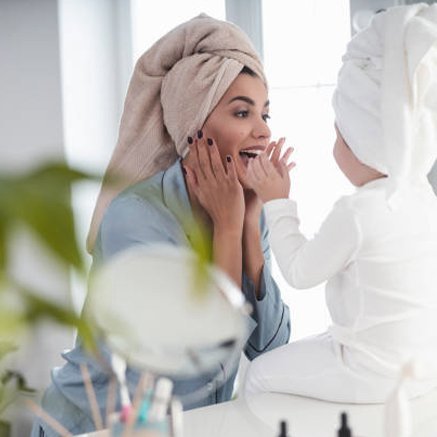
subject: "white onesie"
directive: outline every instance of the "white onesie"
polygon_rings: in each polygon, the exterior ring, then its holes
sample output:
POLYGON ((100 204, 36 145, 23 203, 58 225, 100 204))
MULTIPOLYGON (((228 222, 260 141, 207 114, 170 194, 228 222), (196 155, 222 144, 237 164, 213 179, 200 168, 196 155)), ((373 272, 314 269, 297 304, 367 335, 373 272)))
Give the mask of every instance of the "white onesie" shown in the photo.
POLYGON ((246 394, 267 391, 291 393, 342 402, 383 402, 395 383, 401 365, 412 359, 420 364, 421 380, 410 385, 410 396, 418 395, 437 385, 437 199, 426 179, 400 191, 400 206, 393 210, 389 208, 386 198, 387 179, 383 178, 369 183, 338 201, 316 235, 310 240, 301 235, 296 203, 289 199, 278 199, 266 203, 265 208, 272 249, 284 278, 295 288, 309 288, 326 281, 326 299, 333 324, 326 333, 283 346, 254 360, 248 370, 245 386, 246 394))

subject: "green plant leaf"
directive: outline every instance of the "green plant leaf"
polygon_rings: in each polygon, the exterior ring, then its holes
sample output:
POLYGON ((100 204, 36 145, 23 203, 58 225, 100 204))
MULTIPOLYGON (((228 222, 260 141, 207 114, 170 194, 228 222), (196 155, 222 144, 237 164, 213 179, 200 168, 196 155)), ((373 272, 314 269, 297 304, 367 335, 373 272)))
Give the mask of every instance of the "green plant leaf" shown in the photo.
POLYGON ((73 213, 71 205, 71 183, 80 181, 94 179, 97 177, 78 170, 73 169, 62 163, 53 163, 38 168, 30 173, 23 175, 0 178, 0 202, 2 206, 0 216, 0 268, 4 268, 6 261, 6 254, 5 241, 9 226, 18 223, 22 223, 36 234, 48 248, 52 250, 58 258, 66 264, 74 267, 79 270, 83 270, 84 265, 76 238, 73 213))
MULTIPOLYGON (((16 344, 15 340, 19 337, 20 333, 25 324, 25 320, 21 311, 21 308, 17 308, 16 304, 11 304, 8 299, 10 294, 14 292, 5 288, 0 296, 0 333, 1 337, 0 344, 0 361, 5 350, 5 353, 9 353, 11 348, 13 348, 16 344)), ((17 300, 15 296, 13 297, 17 300)))
POLYGON ((62 325, 76 327, 79 335, 83 341, 85 348, 91 353, 96 350, 96 342, 93 329, 89 323, 82 316, 78 316, 74 310, 64 307, 35 294, 24 287, 17 288, 24 299, 26 309, 24 319, 31 325, 44 318, 49 318, 62 325))
MULTIPOLYGON (((0 206, 0 286, 2 279, 2 273, 6 267, 7 249, 7 231, 8 227, 7 216, 5 212, 5 208, 0 206)), ((0 205, 3 205, 2 201, 1 179, 0 182, 0 205)))
POLYGON ((195 270, 194 275, 195 282, 192 289, 197 296, 202 296, 207 288, 205 286, 209 279, 209 271, 208 269, 211 264, 212 256, 212 240, 210 235, 206 229, 199 220, 195 220, 187 225, 190 228, 191 242, 192 249, 196 255, 196 259, 194 265, 195 270))
MULTIPOLYGON (((10 437, 11 435, 11 427, 10 423, 4 421, 0 421, 0 437, 10 437)), ((1 400, 1 392, 0 394, 0 402, 1 400)))
POLYGON ((17 345, 9 341, 0 341, 0 361, 8 354, 17 350, 17 345))
POLYGON ((30 393, 34 393, 36 390, 28 386, 25 377, 19 372, 12 370, 6 370, 5 374, 1 377, 0 383, 5 385, 10 383, 14 381, 16 385, 16 389, 20 391, 30 393))
MULTIPOLYGON (((74 310, 55 303, 40 296, 31 290, 16 283, 7 275, 8 263, 8 237, 16 226, 23 226, 33 232, 48 249, 54 254, 56 258, 67 266, 84 273, 84 262, 77 243, 71 199, 71 187, 73 183, 100 179, 99 177, 69 167, 63 163, 49 163, 29 172, 18 175, 0 175, 0 335, 0 360, 20 346, 11 342, 19 342, 18 337, 23 328, 32 326, 40 320, 50 318, 59 324, 75 327, 83 341, 85 348, 91 353, 97 350, 94 332, 90 324, 82 317, 77 315, 74 310)), ((31 391, 21 374, 9 369, 0 376, 0 411, 4 410, 15 398, 18 391, 31 391)), ((3 431, 0 425, 0 437, 3 431)), ((6 427, 3 432, 9 432, 6 427)))
MULTIPOLYGON (((7 257, 6 248, 7 248, 6 243, 6 223, 5 223, 0 214, 0 272, 4 270, 6 266, 6 255, 7 257)), ((0 276, 0 282, 1 280, 1 274, 0 276)))

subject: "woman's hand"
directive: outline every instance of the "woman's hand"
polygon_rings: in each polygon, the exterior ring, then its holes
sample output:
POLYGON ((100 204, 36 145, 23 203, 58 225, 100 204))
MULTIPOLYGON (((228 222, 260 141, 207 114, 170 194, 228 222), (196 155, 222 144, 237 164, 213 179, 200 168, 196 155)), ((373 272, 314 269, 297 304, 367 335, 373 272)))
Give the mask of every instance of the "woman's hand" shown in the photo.
POLYGON ((227 156, 225 168, 223 164, 216 143, 210 138, 204 138, 200 139, 195 139, 193 144, 190 147, 190 159, 189 164, 184 166, 187 172, 187 184, 209 216, 213 223, 214 231, 221 230, 228 232, 242 232, 243 223, 245 208, 243 189, 238 179, 235 165, 231 157, 227 156))
POLYGON ((187 173, 187 183, 189 188, 212 221, 213 227, 213 258, 216 265, 229 275, 239 287, 241 287, 242 269, 242 246, 243 224, 245 208, 243 189, 238 179, 233 160, 229 155, 226 161, 226 168, 222 162, 216 144, 211 138, 205 139, 197 139, 190 148, 189 164, 185 165, 187 173))
POLYGON ((290 190, 290 178, 289 173, 296 164, 293 162, 287 163, 293 151, 293 148, 288 148, 282 157, 280 156, 282 147, 286 139, 281 139, 277 142, 272 142, 266 150, 257 157, 249 161, 247 173, 247 179, 249 184, 264 203, 270 200, 281 198, 288 198, 290 190))

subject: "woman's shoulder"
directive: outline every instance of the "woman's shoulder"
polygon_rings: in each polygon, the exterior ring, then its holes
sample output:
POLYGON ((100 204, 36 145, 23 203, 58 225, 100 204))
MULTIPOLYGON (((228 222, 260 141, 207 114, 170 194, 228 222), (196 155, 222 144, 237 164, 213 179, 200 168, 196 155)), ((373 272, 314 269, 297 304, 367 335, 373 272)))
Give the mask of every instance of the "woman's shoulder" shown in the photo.
POLYGON ((180 175, 181 171, 179 164, 177 162, 165 170, 161 171, 154 175, 135 184, 128 187, 115 197, 109 206, 107 211, 110 215, 112 211, 120 209, 124 210, 130 206, 137 207, 140 205, 145 209, 150 209, 151 211, 171 208, 171 203, 166 200, 169 190, 174 195, 181 191, 179 186, 183 183, 179 180, 182 176, 180 175))
POLYGON ((136 184, 126 189, 115 198, 108 207, 103 217, 96 240, 96 254, 99 250, 104 254, 110 253, 130 245, 134 242, 169 241, 177 243, 185 240, 184 225, 183 219, 190 214, 190 206, 187 195, 182 186, 184 178, 174 169, 170 168, 136 184))
POLYGON ((150 178, 139 182, 125 189, 114 198, 108 207, 103 220, 110 218, 114 215, 118 215, 129 210, 130 208, 140 210, 140 209, 153 211, 163 203, 162 180, 162 173, 158 173, 150 178))
POLYGON ((161 184, 162 175, 158 174, 148 179, 141 181, 123 191, 114 198, 106 210, 103 217, 98 234, 98 243, 102 239, 106 241, 108 237, 113 238, 113 236, 133 235, 139 232, 155 227, 159 224, 163 225, 169 221, 173 221, 172 212, 167 208, 163 202, 163 198, 161 184))
POLYGON ((147 180, 127 189, 113 200, 106 211, 98 232, 94 254, 96 259, 104 258, 123 249, 139 243, 147 244, 155 241, 178 242, 183 240, 183 231, 174 210, 163 201, 162 190, 156 181, 147 180))

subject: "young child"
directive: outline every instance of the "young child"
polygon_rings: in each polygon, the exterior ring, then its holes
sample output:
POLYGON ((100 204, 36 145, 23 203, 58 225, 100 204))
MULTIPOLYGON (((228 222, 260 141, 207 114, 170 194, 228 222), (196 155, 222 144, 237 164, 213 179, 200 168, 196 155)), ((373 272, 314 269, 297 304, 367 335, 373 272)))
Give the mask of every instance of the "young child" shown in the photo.
POLYGON ((409 396, 418 396, 437 386, 437 199, 426 177, 437 156, 437 5, 396 6, 376 15, 369 27, 354 37, 348 45, 333 99, 337 137, 334 148, 334 157, 340 169, 357 189, 354 194, 339 199, 315 236, 310 240, 300 233, 296 203, 288 198, 290 183, 286 159, 279 159, 280 143, 271 155, 264 153, 251 162, 248 172, 253 187, 264 203, 272 248, 284 278, 295 288, 309 288, 326 281, 326 298, 332 321, 330 328, 323 334, 287 344, 254 360, 248 369, 245 390, 246 394, 269 391, 295 394, 338 402, 369 403, 383 402, 396 383, 401 367, 412 360, 418 364, 419 374, 408 386, 409 396))

